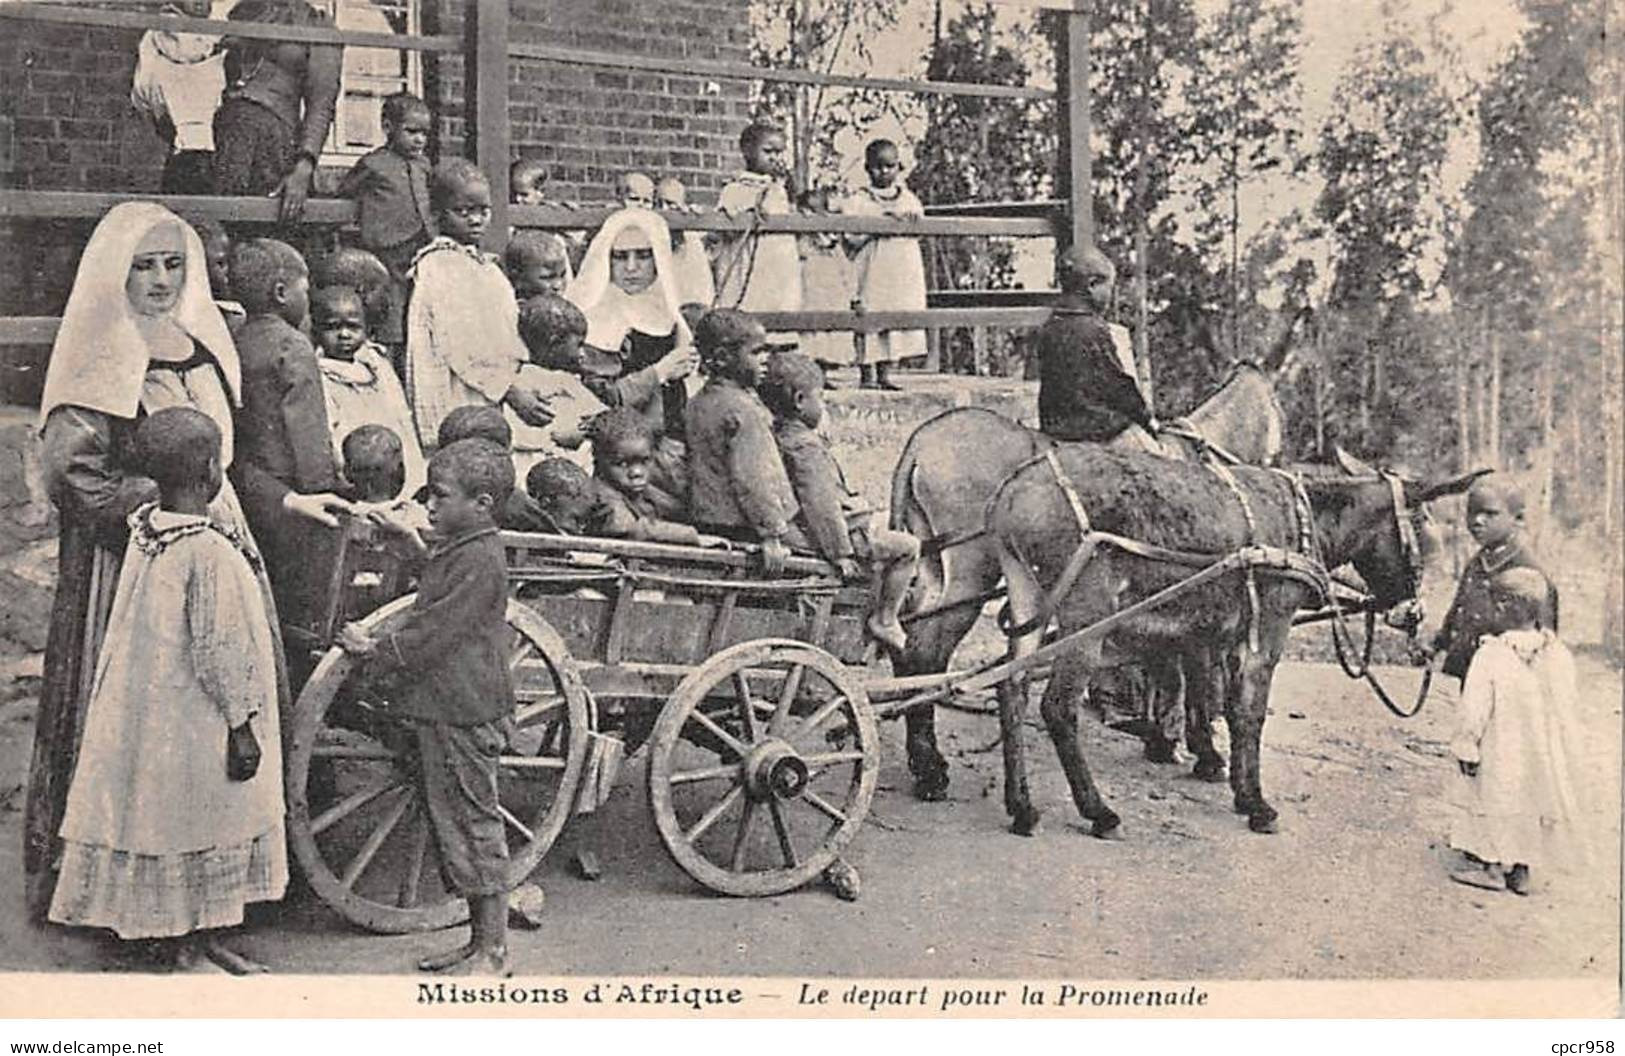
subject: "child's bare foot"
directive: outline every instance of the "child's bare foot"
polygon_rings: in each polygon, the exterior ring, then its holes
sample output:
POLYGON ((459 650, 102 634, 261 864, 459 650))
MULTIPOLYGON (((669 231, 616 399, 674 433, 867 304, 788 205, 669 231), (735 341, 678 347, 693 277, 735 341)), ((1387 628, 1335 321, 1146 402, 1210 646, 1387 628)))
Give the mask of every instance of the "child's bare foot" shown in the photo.
POLYGON ((1517 895, 1524 896, 1529 895, 1529 867, 1524 864, 1516 864, 1505 875, 1505 885, 1508 890, 1517 895))
POLYGON ((479 952, 479 947, 472 941, 455 949, 420 959, 417 964, 419 970, 425 972, 441 972, 461 964, 473 957, 479 952))
POLYGON ((221 940, 212 936, 204 938, 200 945, 200 952, 209 960, 230 974, 237 975, 264 974, 269 972, 268 967, 231 949, 221 940))
POLYGON ((502 946, 493 948, 477 947, 472 954, 446 970, 445 974, 457 976, 485 976, 501 978, 510 978, 513 973, 507 962, 507 947, 502 946))
POLYGON ((1465 866, 1452 871, 1449 875, 1454 882, 1487 890, 1501 890, 1506 884, 1506 880, 1498 866, 1486 865, 1482 867, 1465 866))
POLYGON ((895 652, 901 652, 906 648, 907 636, 901 624, 895 617, 884 619, 877 615, 872 615, 866 622, 866 627, 870 635, 895 652))

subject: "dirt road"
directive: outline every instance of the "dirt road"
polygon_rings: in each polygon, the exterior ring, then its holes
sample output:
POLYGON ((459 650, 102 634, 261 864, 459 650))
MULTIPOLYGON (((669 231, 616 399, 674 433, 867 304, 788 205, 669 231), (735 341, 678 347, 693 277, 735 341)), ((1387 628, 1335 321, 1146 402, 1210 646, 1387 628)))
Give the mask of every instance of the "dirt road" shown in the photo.
MULTIPOLYGON (((1263 758, 1265 787, 1283 816, 1279 834, 1258 837, 1231 811, 1228 787, 1196 782, 1185 770, 1143 762, 1135 740, 1086 721, 1086 748, 1110 800, 1124 818, 1125 841, 1104 843, 1081 831, 1047 740, 1033 753, 1035 801, 1046 809, 1043 828, 1030 840, 1007 833, 999 792, 999 752, 978 752, 997 732, 991 717, 947 713, 941 727, 953 770, 950 802, 924 805, 909 796, 899 725, 888 725, 880 793, 849 857, 862 874, 862 898, 849 905, 816 888, 760 901, 707 895, 666 859, 643 801, 641 755, 624 769, 613 799, 596 818, 572 825, 536 876, 547 892, 545 926, 513 935, 515 969, 524 974, 666 974, 1254 979, 1617 977, 1619 948, 1620 679, 1618 673, 1582 660, 1582 715, 1594 812, 1587 824, 1595 858, 1590 869, 1547 878, 1528 899, 1459 887, 1445 877, 1451 855, 1440 846, 1449 715, 1438 707, 1407 723, 1388 717, 1363 688, 1327 665, 1284 664, 1277 679, 1263 758), (604 878, 592 883, 571 876, 566 864, 579 845, 593 846, 604 864, 604 878)), ((26 770, 33 704, 22 699, 0 709, 0 970, 98 971, 106 967, 101 945, 73 932, 24 924, 20 877, 21 783, 26 770)), ((348 973, 406 971, 415 957, 449 942, 451 935, 379 937, 353 931, 314 904, 274 907, 243 945, 282 971, 348 973)), ((1401 691, 1414 687, 1413 672, 1384 673, 1401 691)))

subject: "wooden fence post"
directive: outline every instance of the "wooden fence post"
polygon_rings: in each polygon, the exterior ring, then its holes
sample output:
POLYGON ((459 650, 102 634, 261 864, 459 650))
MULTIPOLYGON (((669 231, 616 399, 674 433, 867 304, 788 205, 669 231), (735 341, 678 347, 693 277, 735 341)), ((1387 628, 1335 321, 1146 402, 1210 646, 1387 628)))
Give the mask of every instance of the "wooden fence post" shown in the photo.
POLYGON ((1074 7, 1059 16, 1062 20, 1056 70, 1058 137, 1057 191, 1069 201, 1069 223, 1066 231, 1058 234, 1058 250, 1070 245, 1089 246, 1094 245, 1090 139, 1089 38, 1093 0, 1073 0, 1074 7))
POLYGON ((464 76, 467 115, 466 126, 474 160, 489 181, 492 195, 492 218, 485 237, 486 248, 499 252, 508 235, 509 189, 508 60, 509 0, 481 0, 465 5, 467 42, 464 76))

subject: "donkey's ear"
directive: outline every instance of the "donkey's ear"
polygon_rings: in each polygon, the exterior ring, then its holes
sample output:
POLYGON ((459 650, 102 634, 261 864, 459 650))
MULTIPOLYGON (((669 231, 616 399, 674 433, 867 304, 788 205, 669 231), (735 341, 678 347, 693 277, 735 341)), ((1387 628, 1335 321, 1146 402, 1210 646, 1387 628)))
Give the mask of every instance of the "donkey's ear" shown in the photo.
POLYGON ((1414 505, 1421 505, 1439 498, 1464 493, 1479 478, 1492 472, 1492 469, 1484 468, 1475 470, 1460 476, 1437 482, 1405 481, 1404 487, 1407 503, 1414 505))
POLYGON ((1333 445, 1333 462, 1344 473, 1349 476, 1377 476, 1378 472, 1375 467, 1350 453, 1339 445, 1333 445))

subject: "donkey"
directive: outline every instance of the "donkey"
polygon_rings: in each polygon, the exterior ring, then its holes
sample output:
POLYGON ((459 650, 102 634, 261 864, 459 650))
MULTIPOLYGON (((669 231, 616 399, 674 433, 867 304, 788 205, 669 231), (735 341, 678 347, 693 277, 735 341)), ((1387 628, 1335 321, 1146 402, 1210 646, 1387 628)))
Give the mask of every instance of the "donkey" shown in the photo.
MULTIPOLYGON (((893 660, 898 675, 938 674, 946 671, 956 648, 975 624, 984 602, 995 596, 1002 576, 996 544, 984 531, 983 512, 988 499, 1013 470, 1058 443, 1047 436, 984 408, 955 408, 921 423, 906 443, 892 478, 891 524, 926 541, 919 576, 909 602, 907 649, 893 660)), ((1263 465, 1274 461, 1280 453, 1285 423, 1268 372, 1252 362, 1241 362, 1222 385, 1185 419, 1204 437, 1246 462, 1263 465)), ((913 708, 905 715, 907 755, 916 797, 927 800, 945 798, 949 772, 936 740, 932 705, 913 708)), ((1199 447, 1170 431, 1162 436, 1164 451, 1173 457, 1200 458, 1199 447)), ((1151 673, 1164 683, 1178 679, 1178 670, 1155 664, 1151 673)), ((1211 779, 1223 777, 1205 768, 1199 775, 1211 779)))
MULTIPOLYGON (((1097 836, 1112 837, 1121 823, 1095 786, 1079 745, 1075 697, 1091 672, 1155 651, 1196 659, 1212 653, 1220 659, 1222 701, 1197 700, 1192 710, 1205 715, 1221 702, 1231 733, 1230 781, 1236 807, 1256 833, 1274 832, 1278 816, 1260 788, 1259 751, 1271 682, 1296 610, 1319 602, 1329 570, 1351 563, 1381 607, 1393 606, 1415 595, 1422 564, 1409 540, 1427 539, 1421 506, 1434 499, 1464 491, 1478 473, 1428 485, 1379 476, 1302 479, 1278 471, 1235 466, 1228 481, 1204 467, 1093 445, 1063 445, 1030 461, 1002 484, 986 508, 987 526, 995 539, 1017 636, 1011 643, 1012 657, 1031 655, 1052 615, 1062 636, 1108 617, 1199 571, 1197 566, 1252 545, 1300 555, 1297 573, 1274 567, 1227 571, 1163 604, 1124 616, 1106 633, 1058 653, 1040 708, 1078 808, 1097 836)), ((1017 834, 1031 835, 1040 820, 1027 786, 1021 719, 1026 700, 1026 680, 1010 680, 998 690, 1006 772, 1005 805, 1017 834)), ((1200 760, 1218 761, 1205 721, 1190 724, 1200 760)), ((1195 678, 1187 691, 1205 697, 1213 688, 1208 679, 1195 678)))

